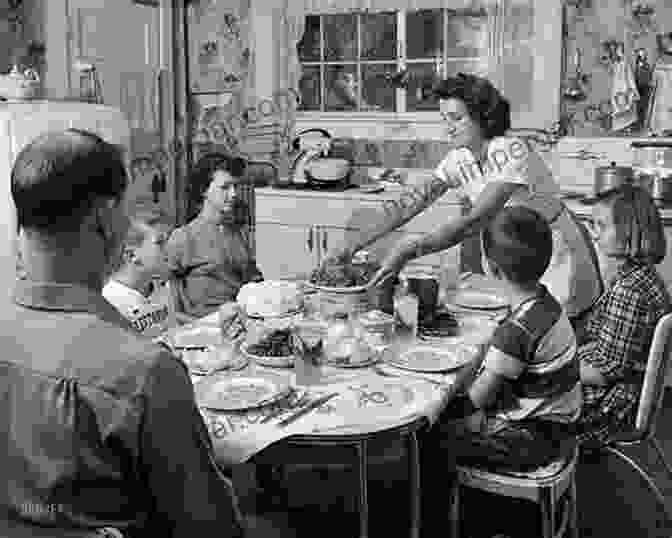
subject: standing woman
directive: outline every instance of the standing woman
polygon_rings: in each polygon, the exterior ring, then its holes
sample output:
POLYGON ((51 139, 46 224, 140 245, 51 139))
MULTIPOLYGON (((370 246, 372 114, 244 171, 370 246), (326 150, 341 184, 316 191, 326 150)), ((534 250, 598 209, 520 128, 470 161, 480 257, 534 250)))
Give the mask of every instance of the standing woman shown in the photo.
POLYGON ((487 79, 461 73, 455 77, 444 80, 435 91, 440 100, 440 113, 445 125, 445 137, 451 144, 450 151, 436 169, 432 177, 405 194, 394 204, 387 204, 381 218, 360 236, 357 243, 345 246, 330 256, 326 263, 337 263, 404 224, 451 189, 457 190, 463 200, 467 198, 471 208, 467 214, 447 221, 436 230, 417 239, 397 244, 383 261, 381 269, 373 279, 377 282, 389 273, 397 273, 406 264, 415 258, 447 249, 480 232, 501 209, 508 205, 523 205, 540 213, 551 226, 553 233, 553 255, 548 269, 541 280, 561 304, 575 327, 601 293, 602 283, 592 242, 586 231, 559 198, 560 189, 542 158, 522 139, 504 136, 510 127, 510 104, 487 79))

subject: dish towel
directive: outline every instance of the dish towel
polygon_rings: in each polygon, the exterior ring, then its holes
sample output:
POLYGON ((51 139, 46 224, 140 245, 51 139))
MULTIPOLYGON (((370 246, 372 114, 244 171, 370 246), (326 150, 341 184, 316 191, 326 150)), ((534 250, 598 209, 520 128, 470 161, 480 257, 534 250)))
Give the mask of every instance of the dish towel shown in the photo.
POLYGON ((613 74, 611 98, 612 108, 612 131, 621 131, 633 124, 638 120, 637 109, 637 103, 640 97, 637 89, 633 71, 629 63, 622 54, 619 59, 613 64, 613 74))
POLYGON ((653 82, 655 89, 655 93, 650 108, 649 126, 652 134, 657 135, 661 135, 667 131, 672 130, 672 62, 663 62, 659 61, 656 65, 653 75, 653 82))

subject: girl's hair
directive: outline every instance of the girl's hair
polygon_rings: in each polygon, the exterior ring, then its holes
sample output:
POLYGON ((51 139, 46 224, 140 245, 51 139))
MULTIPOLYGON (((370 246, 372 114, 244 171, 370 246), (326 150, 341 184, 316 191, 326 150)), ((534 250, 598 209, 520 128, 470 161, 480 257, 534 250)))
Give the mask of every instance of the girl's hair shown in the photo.
POLYGON ((213 152, 203 155, 194 166, 189 176, 187 199, 187 220, 193 219, 198 213, 202 205, 203 198, 213 178, 214 173, 219 170, 225 171, 235 178, 240 178, 244 177, 247 166, 246 160, 240 157, 229 156, 222 153, 213 152))
POLYGON ((491 139, 505 134, 511 128, 510 111, 510 103, 501 94, 489 80, 472 74, 459 73, 454 77, 450 77, 440 82, 434 89, 434 95, 440 99, 458 99, 464 103, 471 118, 480 125, 484 139, 491 139))
POLYGON ((537 283, 546 270, 550 262, 553 248, 552 232, 546 220, 534 210, 521 206, 504 207, 486 226, 482 233, 482 242, 484 255, 496 265, 504 274, 511 281, 522 286, 529 286, 537 283))
POLYGON ((632 260, 649 264, 658 264, 664 259, 666 252, 666 241, 662 221, 658 210, 650 194, 643 188, 632 185, 625 185, 618 188, 609 190, 598 195, 597 201, 611 207, 618 240, 624 245, 626 257, 632 260))

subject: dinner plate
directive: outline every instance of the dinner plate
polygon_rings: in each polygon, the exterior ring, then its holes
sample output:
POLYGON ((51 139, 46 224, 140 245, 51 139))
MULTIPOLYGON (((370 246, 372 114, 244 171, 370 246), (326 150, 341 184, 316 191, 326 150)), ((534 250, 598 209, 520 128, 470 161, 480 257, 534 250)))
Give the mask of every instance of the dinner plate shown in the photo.
POLYGON ((440 347, 422 346, 415 347, 408 350, 397 357, 388 360, 388 363, 396 367, 412 371, 423 372, 439 372, 451 370, 458 368, 471 361, 475 355, 476 349, 471 346, 467 346, 461 343, 451 344, 446 343, 440 347))
POLYGON ((294 355, 280 356, 260 355, 254 354, 249 351, 249 345, 245 342, 240 345, 241 354, 256 363, 261 365, 270 367, 287 368, 294 366, 295 357, 294 355))
MULTIPOLYGON (((181 351, 181 358, 191 373, 195 375, 207 375, 213 372, 207 367, 210 362, 209 354, 216 351, 212 349, 203 350, 197 349, 185 349, 181 351)), ((242 354, 234 353, 231 358, 221 362, 215 371, 235 371, 240 370, 249 364, 250 358, 242 354)))
POLYGON ((209 326, 198 326, 182 331, 178 331, 169 337, 170 342, 175 349, 201 349, 216 346, 222 344, 222 335, 219 327, 209 326))
POLYGON ((463 308, 482 310, 497 310, 509 306, 509 302, 503 297, 495 293, 476 290, 460 290, 455 296, 451 298, 450 302, 463 308))
POLYGON ((288 379, 284 376, 266 374, 252 374, 220 373, 206 378, 195 387, 197 401, 200 406, 215 410, 228 411, 239 411, 261 407, 273 403, 289 394, 291 389, 288 379))

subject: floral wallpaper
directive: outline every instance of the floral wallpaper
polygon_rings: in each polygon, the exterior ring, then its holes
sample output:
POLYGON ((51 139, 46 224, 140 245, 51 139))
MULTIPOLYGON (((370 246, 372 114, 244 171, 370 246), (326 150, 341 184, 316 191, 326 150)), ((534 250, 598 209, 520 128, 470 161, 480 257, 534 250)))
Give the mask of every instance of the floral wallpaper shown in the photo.
MULTIPOLYGON (((613 61, 620 45, 624 57, 636 76, 636 56, 639 50, 649 67, 653 68, 660 57, 656 35, 672 33, 672 3, 668 0, 566 0, 565 18, 565 54, 566 66, 563 77, 563 97, 562 116, 568 134, 578 136, 601 136, 615 132, 611 119, 611 97, 615 74, 613 61)), ((643 125, 639 123, 625 132, 632 135, 642 131, 643 125)))

